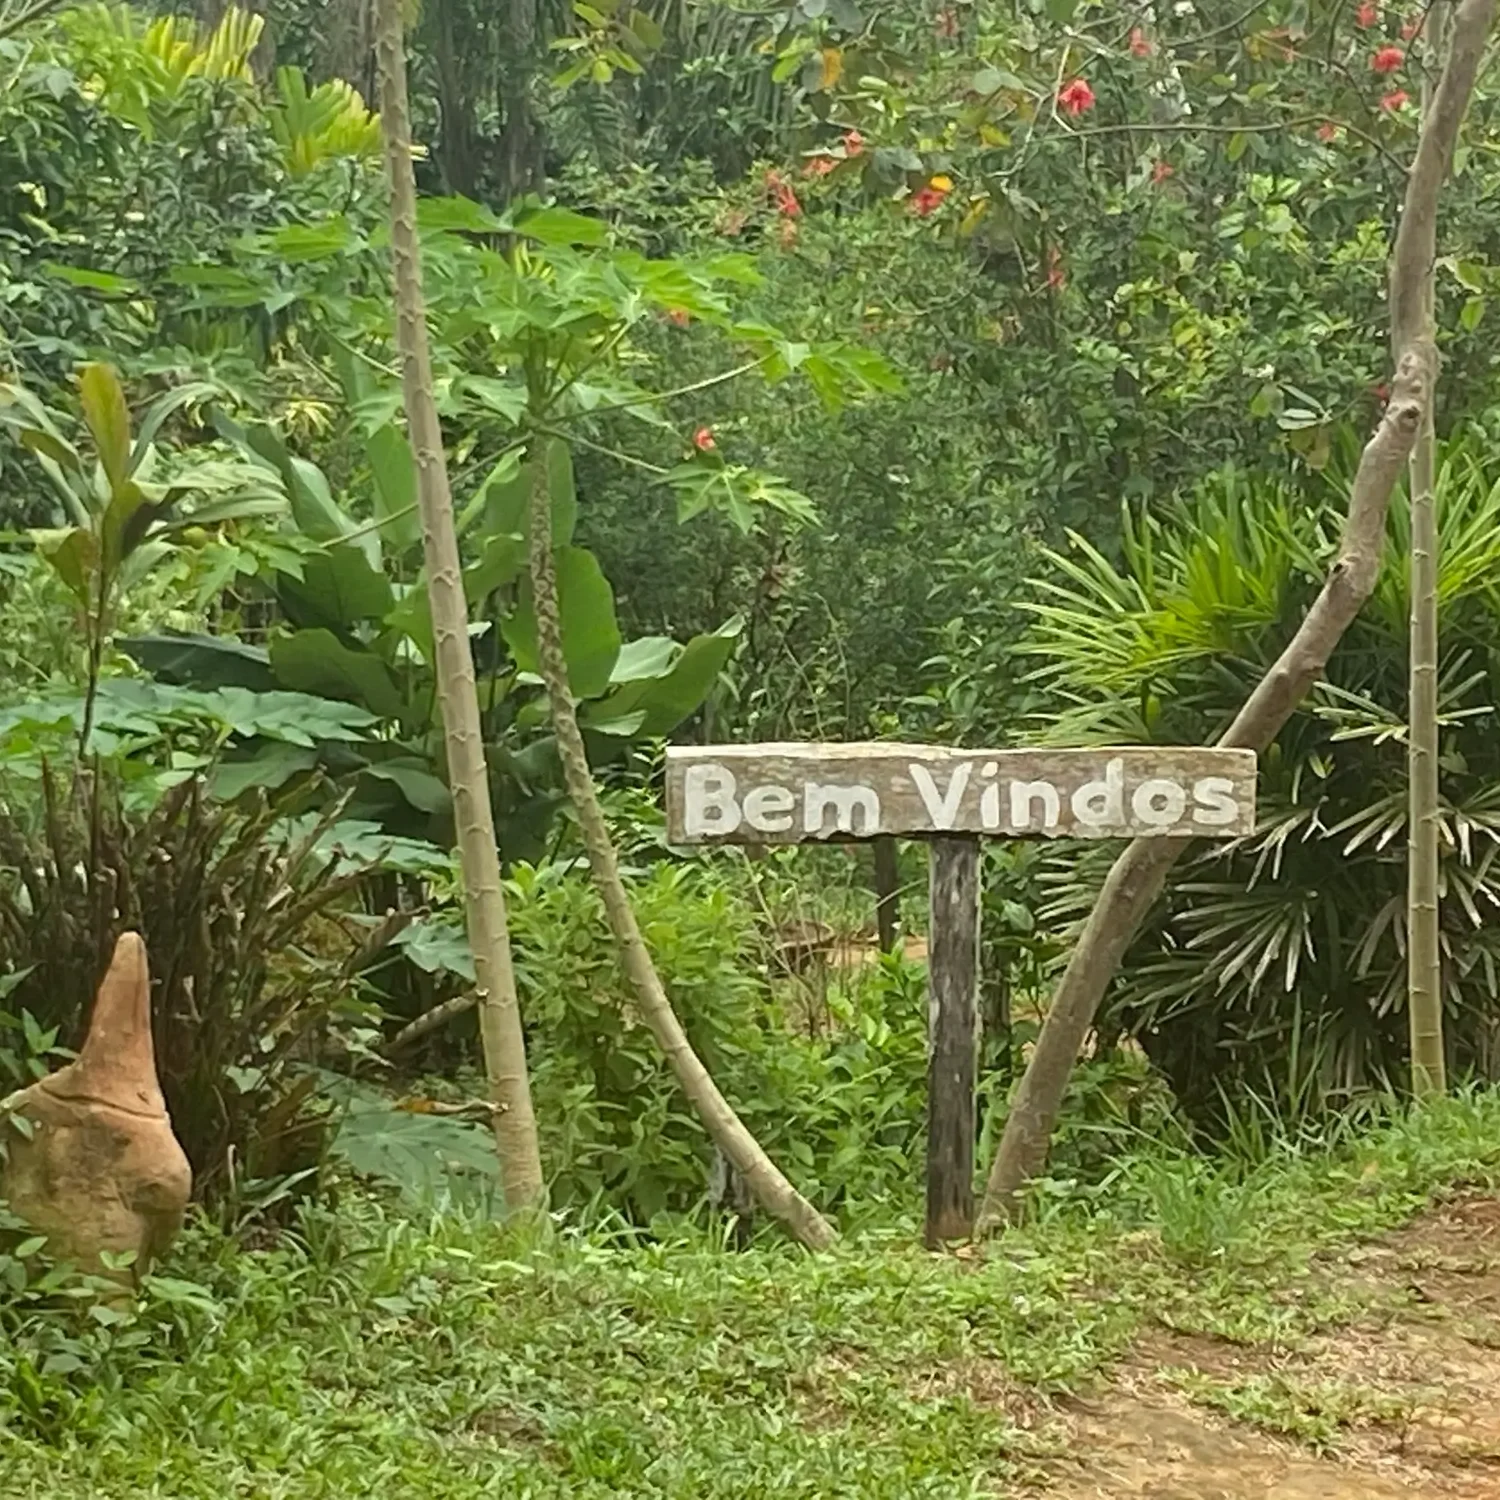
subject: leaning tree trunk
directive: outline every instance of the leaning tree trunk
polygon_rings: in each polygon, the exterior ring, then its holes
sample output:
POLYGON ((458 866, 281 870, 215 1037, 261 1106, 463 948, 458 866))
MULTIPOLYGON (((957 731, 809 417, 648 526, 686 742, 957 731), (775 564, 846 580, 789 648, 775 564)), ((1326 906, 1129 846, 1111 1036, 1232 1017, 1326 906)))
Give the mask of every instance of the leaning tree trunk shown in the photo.
POLYGON ((421 280, 401 0, 380 0, 378 39, 383 121, 392 194, 391 217, 397 328, 408 428, 416 463, 440 704, 465 894, 468 931, 474 959, 481 1038, 491 1099, 496 1106, 494 1128, 506 1203, 516 1209, 540 1204, 544 1185, 509 938, 450 489, 433 384, 421 280))
MULTIPOLYGON (((1420 1098, 1446 1090, 1439 914, 1439 843, 1440 835, 1438 695, 1439 627, 1437 571, 1439 543, 1435 491, 1435 400, 1429 400, 1412 455, 1409 480, 1411 545, 1410 582, 1408 893, 1408 1006, 1412 1093, 1420 1098)), ((1440 62, 1447 20, 1447 0, 1440 0, 1429 12, 1425 47, 1430 58, 1440 62)), ((1435 343, 1435 266, 1428 265, 1421 290, 1423 337, 1435 343)), ((1424 121, 1434 107, 1430 76, 1423 81, 1422 105, 1424 121)))
POLYGON ((546 684, 567 791, 575 808, 591 870, 642 1015, 710 1136, 762 1206, 809 1248, 824 1249, 836 1240, 835 1231, 774 1164, 721 1093, 684 1032, 645 944, 619 872, 617 854, 597 796, 575 709, 563 649, 558 605, 545 441, 533 439, 533 479, 530 498, 530 564, 540 672, 546 684))
MULTIPOLYGON (((1379 428, 1364 448, 1351 491, 1339 555, 1312 607, 1291 640, 1218 742, 1222 747, 1266 749, 1321 675, 1334 648, 1373 590, 1378 574, 1389 502, 1429 408, 1438 358, 1424 310, 1423 285, 1435 258, 1437 203, 1494 18, 1496 0, 1462 0, 1455 17, 1448 59, 1423 124, 1409 178, 1390 271, 1390 304, 1396 365, 1392 394, 1379 428)), ((1013 1103, 987 1186, 978 1226, 983 1232, 1015 1216, 1020 1190, 1043 1167, 1072 1066, 1126 950, 1159 895, 1186 841, 1148 838, 1134 840, 1115 861, 1070 958, 1013 1103)))

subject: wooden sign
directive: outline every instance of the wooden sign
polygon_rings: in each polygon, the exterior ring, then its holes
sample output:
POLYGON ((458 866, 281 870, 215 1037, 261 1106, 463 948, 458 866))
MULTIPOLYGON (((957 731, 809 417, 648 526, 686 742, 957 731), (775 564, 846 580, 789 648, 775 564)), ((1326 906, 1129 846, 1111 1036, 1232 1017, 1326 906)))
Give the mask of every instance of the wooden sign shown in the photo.
POLYGON ((1256 756, 1252 751, 1173 747, 976 751, 877 742, 860 744, 786 744, 668 748, 666 765, 667 833, 672 844, 774 844, 872 839, 890 860, 893 835, 930 839, 928 1156, 926 1242, 934 1246, 969 1234, 973 1215, 980 912, 980 840, 985 837, 1127 838, 1141 836, 1232 838, 1252 833, 1255 824, 1256 756))
POLYGON ((1257 760, 1254 751, 1175 747, 975 751, 874 742, 668 748, 666 767, 668 841, 680 845, 727 843, 773 844, 899 836, 1127 838, 1143 835, 1232 838, 1253 832, 1257 760))

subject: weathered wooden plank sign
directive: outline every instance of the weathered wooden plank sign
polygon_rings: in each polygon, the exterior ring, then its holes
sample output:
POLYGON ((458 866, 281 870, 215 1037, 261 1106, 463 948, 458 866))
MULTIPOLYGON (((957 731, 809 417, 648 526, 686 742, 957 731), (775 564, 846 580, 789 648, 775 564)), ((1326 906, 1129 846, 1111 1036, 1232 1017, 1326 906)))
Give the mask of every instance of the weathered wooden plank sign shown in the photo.
MULTIPOLYGON (((665 768, 668 840, 676 845, 759 844, 873 840, 893 867, 894 836, 930 839, 928 1162, 926 1240, 931 1246, 968 1235, 973 1211, 980 906, 979 845, 983 837, 1127 838, 1141 836, 1233 838, 1254 830, 1257 757, 1252 751, 1169 747, 980 751, 876 742, 668 748, 665 768)), ((883 946, 894 923, 893 909, 881 923, 883 946)), ((895 869, 886 868, 882 888, 896 889, 895 869)))
POLYGON ((1253 832, 1256 767, 1254 751, 1169 747, 980 751, 875 742, 668 748, 666 768, 668 841, 681 845, 724 843, 789 843, 871 837, 969 834, 992 837, 1122 838, 1142 835, 1233 838, 1253 832))

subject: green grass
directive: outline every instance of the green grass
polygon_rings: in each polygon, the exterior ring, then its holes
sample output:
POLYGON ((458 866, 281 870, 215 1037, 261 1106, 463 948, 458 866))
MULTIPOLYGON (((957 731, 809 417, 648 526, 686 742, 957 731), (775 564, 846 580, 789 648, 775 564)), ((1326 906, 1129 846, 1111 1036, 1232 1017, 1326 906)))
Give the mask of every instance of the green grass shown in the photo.
MULTIPOLYGON (((942 1497, 1020 1494, 1047 1456, 1047 1425, 1024 1420, 1049 1394, 1087 1384, 1153 1319, 1257 1342, 1291 1343, 1357 1312, 1347 1294, 1319 1279, 1317 1255, 1410 1217, 1437 1191, 1462 1183, 1492 1183, 1500 1169, 1500 1095, 1458 1098, 1372 1128, 1328 1150, 1276 1150, 1249 1167, 1148 1153, 1126 1164, 1108 1191, 1042 1194, 1035 1222, 970 1259, 924 1255, 903 1231, 867 1236, 818 1258, 771 1239, 744 1253, 725 1252, 700 1233, 656 1245, 567 1230, 532 1237, 450 1217, 416 1225, 365 1199, 309 1214, 296 1237, 251 1250, 199 1225, 135 1315, 58 1344, 58 1324, 28 1325, 0 1356, 0 1490, 8 1500, 170 1500, 537 1497, 942 1497), (39 1374, 42 1346, 50 1339, 65 1368, 39 1374)), ((1365 1416, 1295 1392, 1204 1387, 1199 1397, 1320 1441, 1341 1422, 1365 1416)))

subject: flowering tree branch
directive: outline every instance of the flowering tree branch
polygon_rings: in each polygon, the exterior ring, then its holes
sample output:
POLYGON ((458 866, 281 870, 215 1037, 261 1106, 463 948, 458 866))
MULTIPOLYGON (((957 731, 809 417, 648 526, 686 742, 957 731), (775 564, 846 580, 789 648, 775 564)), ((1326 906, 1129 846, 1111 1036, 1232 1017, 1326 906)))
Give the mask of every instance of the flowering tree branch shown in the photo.
MULTIPOLYGON (((1391 495, 1412 451, 1432 396, 1439 356, 1424 314, 1424 285, 1435 259, 1438 201, 1494 20, 1497 0, 1462 0, 1455 16, 1447 59, 1409 171, 1390 271, 1389 294, 1395 373, 1391 397, 1380 425, 1364 448, 1352 486, 1339 552, 1319 595, 1293 637, 1220 738, 1221 747, 1266 749, 1320 677, 1335 647, 1370 595, 1376 583, 1391 495)), ((1123 957, 1186 845, 1184 841, 1145 837, 1128 844, 1109 872, 1054 995, 1047 1018, 1011 1108, 980 1211, 979 1230, 991 1230, 1015 1216, 1022 1188, 1042 1168, 1074 1061, 1123 957)))

